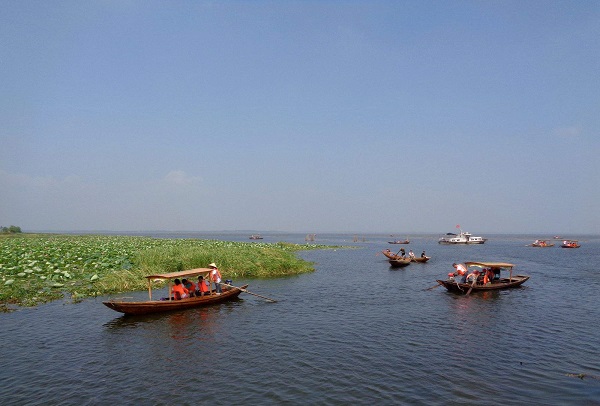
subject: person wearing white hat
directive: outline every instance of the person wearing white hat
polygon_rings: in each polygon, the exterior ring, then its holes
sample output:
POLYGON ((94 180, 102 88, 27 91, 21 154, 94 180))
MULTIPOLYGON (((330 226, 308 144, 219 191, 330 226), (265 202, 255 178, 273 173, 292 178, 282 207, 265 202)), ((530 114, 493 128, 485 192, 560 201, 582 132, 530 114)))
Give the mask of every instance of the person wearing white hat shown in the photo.
POLYGON ((215 263, 212 263, 207 266, 212 269, 210 277, 211 277, 212 282, 214 282, 217 295, 219 295, 222 293, 221 284, 220 286, 221 280, 221 275, 215 263))

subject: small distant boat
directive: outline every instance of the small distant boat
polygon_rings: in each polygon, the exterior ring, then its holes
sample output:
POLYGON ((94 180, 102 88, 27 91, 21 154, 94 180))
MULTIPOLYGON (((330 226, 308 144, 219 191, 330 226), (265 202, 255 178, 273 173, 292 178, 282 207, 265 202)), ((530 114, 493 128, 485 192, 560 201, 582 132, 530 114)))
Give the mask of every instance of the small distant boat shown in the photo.
POLYGON ((553 238, 553 239, 557 239, 559 240, 563 237, 561 237, 557 235, 556 234, 553 238))
POLYGON ((536 241, 531 244, 527 246, 536 247, 552 247, 556 244, 550 242, 550 240, 534 240, 536 241))
POLYGON ((388 241, 389 244, 409 244, 410 242, 410 240, 406 239, 404 240, 400 240, 388 241))
POLYGON ((564 240, 561 246, 563 248, 579 248, 580 246, 580 245, 577 240, 564 240))
POLYGON ((254 240, 264 239, 263 238, 260 234, 254 234, 250 236, 249 239, 254 240))
POLYGON ((391 260, 399 260, 408 259, 412 261, 410 262, 419 262, 424 263, 428 261, 431 257, 426 256, 422 254, 420 257, 414 257, 412 258, 409 256, 404 255, 404 256, 391 252, 389 249, 386 249, 381 251, 381 253, 391 260))
POLYGON ((163 274, 151 275, 147 276, 149 297, 148 301, 133 301, 111 300, 103 302, 104 305, 118 312, 131 315, 138 315, 194 308, 215 304, 235 299, 239 296, 242 291, 246 292, 247 284, 240 287, 235 287, 228 284, 222 284, 222 291, 221 295, 212 290, 209 295, 185 298, 178 300, 173 300, 171 292, 171 280, 177 278, 186 278, 201 275, 205 275, 207 280, 209 273, 213 270, 206 268, 198 268, 190 270, 163 274), (170 297, 162 300, 152 300, 152 289, 151 282, 158 279, 169 281, 168 291, 170 297))
POLYGON ((467 275, 474 275, 472 281, 460 282, 455 279, 452 275, 446 280, 437 280, 438 284, 445 287, 450 292, 462 294, 468 294, 472 292, 481 292, 514 288, 519 287, 531 277, 524 275, 513 275, 513 269, 515 265, 509 263, 493 262, 464 262, 467 269, 467 275), (493 277, 484 283, 484 277, 486 270, 492 271, 493 277), (508 277, 501 277, 501 271, 510 272, 508 277), (470 269, 468 268, 478 268, 482 271, 470 269))
POLYGON ((488 240, 482 237, 476 236, 472 236, 471 233, 465 232, 461 230, 459 234, 452 233, 448 233, 444 236, 439 239, 438 242, 440 244, 454 245, 461 244, 483 244, 488 240))
POLYGON ((403 257, 399 255, 392 252, 388 249, 386 249, 381 251, 381 253, 385 255, 388 259, 400 259, 403 257))
POLYGON ((411 259, 409 258, 402 258, 398 259, 389 259, 388 262, 389 262, 391 267, 394 268, 406 267, 406 266, 410 265, 411 261, 411 259))

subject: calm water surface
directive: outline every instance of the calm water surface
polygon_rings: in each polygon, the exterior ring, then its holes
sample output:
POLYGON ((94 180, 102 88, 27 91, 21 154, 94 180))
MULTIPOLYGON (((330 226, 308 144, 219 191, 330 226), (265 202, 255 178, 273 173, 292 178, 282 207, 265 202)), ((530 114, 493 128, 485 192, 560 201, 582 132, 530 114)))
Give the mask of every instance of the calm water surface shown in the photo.
MULTIPOLYGON (((600 286, 600 237, 581 238, 581 249, 541 248, 524 247, 540 236, 492 236, 484 246, 440 246, 436 236, 412 237, 410 246, 388 245, 389 236, 367 236, 366 242, 352 243, 352 236, 318 236, 316 243, 356 245, 360 249, 301 252, 300 256, 316 263, 316 272, 296 277, 270 280, 234 280, 234 284, 250 283, 250 291, 280 300, 273 304, 243 293, 240 300, 215 307, 143 317, 124 317, 102 305, 103 297, 74 304, 61 301, 0 316, 0 357, 0 404, 43 404, 80 405, 137 404, 189 404, 201 402, 216 404, 478 404, 600 405, 600 339, 598 293, 600 286), (515 262, 517 272, 532 275, 523 288, 487 294, 453 295, 441 288, 425 291, 451 270, 452 261, 485 260, 515 262), (432 260, 393 271, 378 252, 387 247, 413 249, 418 256, 424 248, 432 260), (592 376, 584 379, 569 377, 569 373, 592 376)), ((303 242, 304 235, 265 235, 265 242, 303 242)), ((182 237, 213 238, 246 241, 248 236, 232 235, 178 235, 182 237)), ((120 296, 147 298, 147 292, 132 292, 120 296)))

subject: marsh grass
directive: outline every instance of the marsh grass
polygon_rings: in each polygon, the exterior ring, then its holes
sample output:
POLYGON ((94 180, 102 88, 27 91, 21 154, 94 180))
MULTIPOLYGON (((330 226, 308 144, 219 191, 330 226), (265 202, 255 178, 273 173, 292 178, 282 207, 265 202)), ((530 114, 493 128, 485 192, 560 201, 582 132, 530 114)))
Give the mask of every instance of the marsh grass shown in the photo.
POLYGON ((314 244, 306 245, 284 243, 268 244, 189 239, 165 239, 142 237, 85 235, 80 236, 64 235, 42 235, 21 234, 7 238, 0 238, 0 311, 10 309, 9 305, 31 306, 67 296, 76 301, 86 297, 146 289, 147 285, 144 275, 204 267, 213 262, 218 265, 224 279, 280 277, 314 271, 313 264, 296 257, 296 251, 311 249, 327 249, 335 247, 314 244))

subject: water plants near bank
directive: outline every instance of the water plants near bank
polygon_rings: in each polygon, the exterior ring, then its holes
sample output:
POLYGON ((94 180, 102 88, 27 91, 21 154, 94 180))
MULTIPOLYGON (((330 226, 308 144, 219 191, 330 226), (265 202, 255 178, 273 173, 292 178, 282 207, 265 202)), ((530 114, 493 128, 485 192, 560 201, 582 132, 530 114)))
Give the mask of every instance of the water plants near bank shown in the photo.
POLYGON ((67 296, 75 300, 86 297, 147 289, 143 275, 177 271, 207 266, 211 262, 216 262, 225 278, 279 277, 314 271, 313 265, 297 257, 295 253, 300 250, 334 248, 329 246, 313 244, 267 243, 254 243, 191 239, 168 239, 145 237, 93 235, 23 235, 0 238, 0 305, 6 310, 8 305, 32 306, 67 296))

